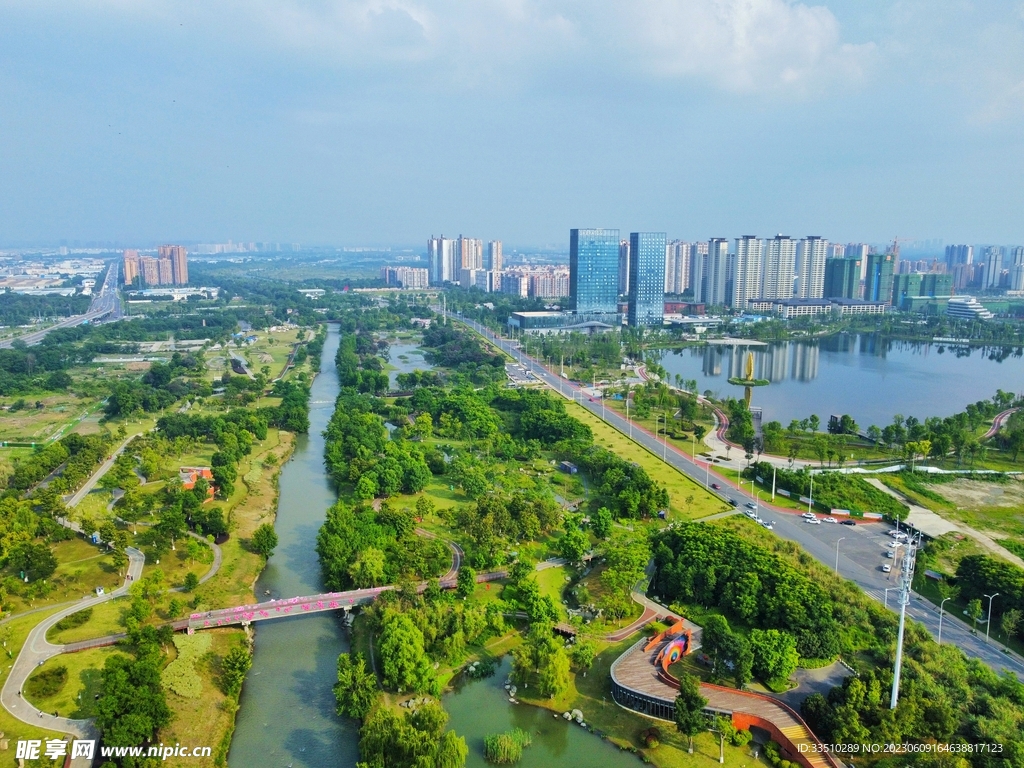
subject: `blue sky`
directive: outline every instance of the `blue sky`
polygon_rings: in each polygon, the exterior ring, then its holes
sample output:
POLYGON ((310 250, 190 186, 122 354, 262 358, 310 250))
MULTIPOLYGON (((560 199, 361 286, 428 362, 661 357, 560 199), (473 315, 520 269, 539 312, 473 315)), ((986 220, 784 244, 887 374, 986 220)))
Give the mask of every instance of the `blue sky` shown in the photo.
POLYGON ((429 234, 465 234, 523 245, 566 245, 572 225, 661 230, 680 238, 784 233, 876 242, 901 237, 1005 243, 1024 242, 1024 2, 834 0, 821 4, 764 0, 0 0, 0 243, 67 239, 220 241, 230 239, 333 244, 420 244, 429 234))

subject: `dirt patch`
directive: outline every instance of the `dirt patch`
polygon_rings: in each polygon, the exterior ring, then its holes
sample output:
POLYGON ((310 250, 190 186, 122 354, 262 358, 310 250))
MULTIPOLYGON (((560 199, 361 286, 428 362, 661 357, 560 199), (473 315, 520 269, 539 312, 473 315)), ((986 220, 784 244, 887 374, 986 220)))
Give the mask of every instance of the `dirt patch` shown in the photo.
POLYGON ((934 486, 934 490, 962 509, 1024 508, 1024 481, 1012 480, 1006 483, 991 483, 974 480, 960 479, 952 483, 934 486))
POLYGON ((130 362, 126 364, 126 370, 130 372, 139 372, 148 371, 152 365, 152 363, 147 361, 141 361, 137 362, 130 362))

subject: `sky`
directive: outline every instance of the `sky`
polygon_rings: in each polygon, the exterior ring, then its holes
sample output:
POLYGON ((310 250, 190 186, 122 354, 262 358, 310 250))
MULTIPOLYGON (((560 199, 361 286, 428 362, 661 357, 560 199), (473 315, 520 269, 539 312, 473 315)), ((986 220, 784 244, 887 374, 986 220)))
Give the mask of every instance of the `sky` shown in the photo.
POLYGON ((817 234, 835 241, 886 242, 894 237, 974 243, 1024 242, 1024 3, 1017 0, 827 0, 821 4, 767 0, 0 0, 0 244, 100 239, 122 243, 260 241, 347 245, 422 245, 431 234, 503 239, 508 245, 566 248, 571 226, 663 231, 674 239, 817 234))

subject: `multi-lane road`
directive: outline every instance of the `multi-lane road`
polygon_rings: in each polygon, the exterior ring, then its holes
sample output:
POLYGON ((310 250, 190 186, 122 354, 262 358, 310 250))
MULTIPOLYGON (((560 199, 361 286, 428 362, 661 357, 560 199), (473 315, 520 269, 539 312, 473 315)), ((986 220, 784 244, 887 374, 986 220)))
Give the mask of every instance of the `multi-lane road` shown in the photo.
POLYGON ((40 343, 45 336, 55 329, 74 326, 103 319, 109 321, 121 319, 121 307, 117 287, 119 267, 115 261, 110 263, 105 280, 99 291, 94 296, 87 312, 81 315, 76 315, 69 317, 43 329, 0 342, 0 348, 10 348, 15 340, 20 340, 29 346, 40 343))
MULTIPOLYGON (((868 594, 897 611, 897 560, 886 558, 891 528, 885 523, 859 523, 854 526, 831 524, 807 525, 799 515, 791 510, 774 507, 716 473, 714 465, 694 460, 627 420, 613 409, 603 407, 599 398, 592 400, 573 384, 551 372, 536 360, 524 354, 517 342, 499 337, 475 321, 458 318, 514 358, 538 380, 568 399, 573 400, 609 424, 702 485, 718 484, 723 490, 719 495, 735 501, 740 509, 749 501, 758 506, 760 516, 773 522, 773 531, 782 538, 796 542, 820 562, 852 581, 868 594), (893 564, 892 572, 886 573, 881 567, 886 564, 893 564)), ((942 641, 960 646, 967 655, 978 658, 996 670, 1007 669, 1024 681, 1024 659, 1005 653, 997 642, 986 643, 983 624, 978 635, 972 634, 968 625, 946 612, 942 624, 942 641)), ((906 615, 923 624, 934 637, 938 635, 939 613, 933 604, 913 593, 906 615)))

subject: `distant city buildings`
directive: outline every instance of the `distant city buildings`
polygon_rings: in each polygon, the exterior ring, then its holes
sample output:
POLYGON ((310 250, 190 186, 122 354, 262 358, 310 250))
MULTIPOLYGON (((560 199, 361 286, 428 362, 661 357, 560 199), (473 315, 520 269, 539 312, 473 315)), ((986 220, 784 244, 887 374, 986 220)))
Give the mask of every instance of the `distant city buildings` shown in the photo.
POLYGON ((676 240, 666 244, 665 267, 665 284, 664 293, 674 295, 684 293, 690 286, 691 262, 692 245, 687 242, 676 240))
POLYGON ((860 258, 850 258, 843 257, 826 259, 825 268, 824 298, 844 298, 849 299, 860 298, 860 285, 862 264, 860 258))
POLYGON ((764 240, 754 236, 746 236, 736 239, 734 262, 731 284, 732 288, 729 305, 737 309, 746 310, 748 301, 762 297, 763 261, 764 240))
POLYGON ((879 301, 888 303, 891 299, 894 268, 894 255, 890 253, 879 254, 875 253, 868 253, 864 291, 864 299, 868 301, 879 301))
POLYGON ((381 279, 387 285, 400 287, 406 289, 426 289, 429 285, 429 270, 425 268, 419 268, 399 266, 400 267, 383 267, 380 272, 381 279))
POLYGON ((125 285, 132 285, 138 280, 147 287, 170 285, 185 285, 189 284, 188 267, 188 252, 184 246, 170 245, 163 245, 158 248, 156 257, 142 256, 134 249, 124 250, 122 257, 122 277, 125 285))
POLYGON ((630 265, 630 244, 629 240, 621 240, 619 244, 618 283, 618 291, 620 295, 625 295, 629 293, 630 289, 629 275, 630 265))
POLYGON ((778 234, 766 243, 764 259, 764 266, 761 297, 769 299, 787 299, 793 297, 795 274, 797 245, 794 239, 786 235, 778 234))
POLYGON ((802 298, 822 298, 824 293, 825 262, 827 257, 828 241, 820 237, 814 236, 808 236, 800 241, 797 250, 797 297, 802 298))

